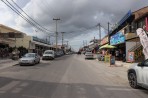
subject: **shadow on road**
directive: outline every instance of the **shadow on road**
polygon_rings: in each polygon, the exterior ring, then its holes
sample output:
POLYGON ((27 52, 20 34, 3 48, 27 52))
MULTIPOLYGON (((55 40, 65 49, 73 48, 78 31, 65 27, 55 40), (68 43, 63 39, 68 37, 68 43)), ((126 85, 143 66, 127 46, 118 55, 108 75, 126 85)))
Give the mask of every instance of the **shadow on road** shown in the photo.
POLYGON ((10 78, 0 77, 0 98, 147 98, 148 92, 147 90, 135 90, 131 88, 120 86, 113 86, 95 85, 79 83, 57 83, 45 82, 28 80, 24 80, 14 79, 10 78), (143 97, 141 95, 139 94, 143 94, 143 97))
POLYGON ((70 55, 63 55, 65 56, 58 57, 53 60, 54 61, 66 60, 70 58, 72 56, 70 55))

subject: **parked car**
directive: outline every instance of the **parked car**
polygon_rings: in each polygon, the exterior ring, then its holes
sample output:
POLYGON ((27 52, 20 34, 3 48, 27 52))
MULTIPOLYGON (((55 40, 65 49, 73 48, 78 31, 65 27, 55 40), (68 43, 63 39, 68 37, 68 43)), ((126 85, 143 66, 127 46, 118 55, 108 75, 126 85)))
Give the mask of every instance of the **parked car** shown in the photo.
POLYGON ((42 58, 42 60, 51 60, 52 58, 52 61, 55 57, 55 52, 52 50, 46 50, 43 55, 42 58))
POLYGON ((94 57, 92 52, 86 52, 85 55, 85 59, 93 59, 94 57))
POLYGON ((129 83, 129 85, 133 88, 138 88, 140 86, 148 89, 148 59, 140 63, 135 64, 128 69, 128 74, 127 72, 129 83))
POLYGON ((33 65, 39 63, 40 63, 40 56, 36 53, 29 53, 25 54, 21 59, 20 57, 19 64, 22 65, 33 65))
POLYGON ((81 52, 79 51, 76 53, 79 55, 81 55, 81 52))

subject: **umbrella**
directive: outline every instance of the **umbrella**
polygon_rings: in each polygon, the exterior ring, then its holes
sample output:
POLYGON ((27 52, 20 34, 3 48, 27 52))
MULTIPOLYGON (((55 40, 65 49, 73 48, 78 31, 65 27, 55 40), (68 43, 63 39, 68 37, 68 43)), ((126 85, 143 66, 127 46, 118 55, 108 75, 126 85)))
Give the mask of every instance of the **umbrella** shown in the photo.
POLYGON ((107 44, 102 46, 101 45, 100 49, 110 49, 115 48, 117 47, 107 44))

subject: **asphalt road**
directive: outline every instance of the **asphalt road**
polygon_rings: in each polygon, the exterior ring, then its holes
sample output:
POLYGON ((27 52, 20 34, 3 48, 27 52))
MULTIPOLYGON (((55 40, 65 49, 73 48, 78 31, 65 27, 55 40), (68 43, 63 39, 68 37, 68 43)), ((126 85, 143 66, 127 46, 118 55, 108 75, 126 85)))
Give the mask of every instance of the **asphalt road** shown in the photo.
POLYGON ((131 88, 128 84, 126 73, 127 69, 122 67, 110 67, 105 64, 106 63, 95 61, 97 60, 85 60, 83 55, 67 55, 56 59, 52 61, 41 61, 41 63, 34 66, 20 66, 18 65, 3 69, 0 70, 0 98, 147 98, 148 96, 148 90, 142 89, 138 89, 136 90, 131 88))

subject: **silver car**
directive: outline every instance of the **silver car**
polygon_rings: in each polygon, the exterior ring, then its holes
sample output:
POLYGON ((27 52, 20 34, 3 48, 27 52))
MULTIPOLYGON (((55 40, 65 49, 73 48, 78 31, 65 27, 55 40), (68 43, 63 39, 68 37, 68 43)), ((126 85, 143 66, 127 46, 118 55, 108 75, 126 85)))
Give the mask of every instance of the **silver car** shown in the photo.
POLYGON ((36 53, 29 53, 25 54, 19 61, 19 64, 22 65, 33 65, 39 63, 40 63, 40 56, 36 53))
POLYGON ((85 55, 85 59, 93 59, 94 57, 92 52, 86 52, 85 55))
POLYGON ((127 73, 128 77, 129 83, 132 88, 139 88, 137 87, 141 86, 147 89, 148 89, 148 59, 140 63, 136 64, 135 64, 128 69, 128 75, 127 73))

